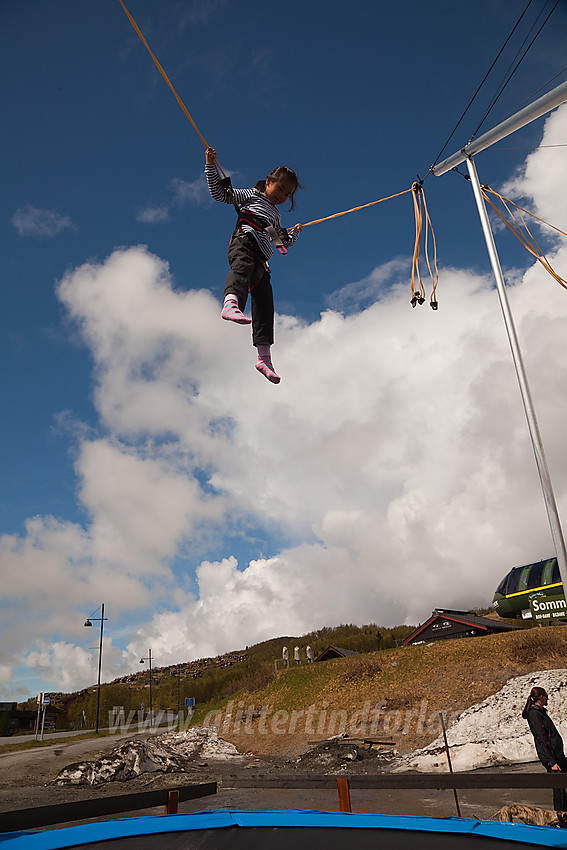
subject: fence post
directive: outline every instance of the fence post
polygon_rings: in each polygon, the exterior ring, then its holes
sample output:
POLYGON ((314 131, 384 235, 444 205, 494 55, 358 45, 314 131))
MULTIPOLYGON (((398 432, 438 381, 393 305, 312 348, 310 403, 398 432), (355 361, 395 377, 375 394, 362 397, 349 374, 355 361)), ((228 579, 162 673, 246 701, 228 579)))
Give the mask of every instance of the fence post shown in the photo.
POLYGON ((179 790, 172 790, 168 792, 168 796, 167 801, 164 808, 164 814, 178 814, 178 810, 179 790))
MULTIPOLYGON (((439 712, 443 735, 446 754, 450 773, 453 774, 453 770, 452 765, 448 743, 445 725, 442 712, 439 712)), ((458 797, 456 788, 453 788, 454 797, 456 806, 457 814, 460 819, 461 814, 458 797)))
POLYGON ((341 812, 352 812, 350 797, 350 785, 348 777, 337 777, 337 784, 339 799, 339 807, 341 812))

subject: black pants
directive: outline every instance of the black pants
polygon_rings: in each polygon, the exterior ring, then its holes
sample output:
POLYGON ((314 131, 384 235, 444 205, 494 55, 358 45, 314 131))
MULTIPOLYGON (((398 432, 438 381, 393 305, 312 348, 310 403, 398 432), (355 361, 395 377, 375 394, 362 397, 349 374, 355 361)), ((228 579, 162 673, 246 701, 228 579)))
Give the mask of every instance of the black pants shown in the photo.
MULTIPOLYGON (((553 789, 553 806, 555 811, 567 812, 567 789, 563 788, 553 789)), ((559 764, 562 773, 567 773, 567 758, 563 757, 558 757, 557 762, 559 764)))
POLYGON ((253 345, 264 344, 272 345, 274 340, 274 305, 270 271, 266 267, 253 236, 238 231, 233 237, 228 250, 228 258, 231 269, 226 281, 224 295, 233 294, 237 296, 239 308, 244 311, 249 291, 251 298, 252 330, 253 345))

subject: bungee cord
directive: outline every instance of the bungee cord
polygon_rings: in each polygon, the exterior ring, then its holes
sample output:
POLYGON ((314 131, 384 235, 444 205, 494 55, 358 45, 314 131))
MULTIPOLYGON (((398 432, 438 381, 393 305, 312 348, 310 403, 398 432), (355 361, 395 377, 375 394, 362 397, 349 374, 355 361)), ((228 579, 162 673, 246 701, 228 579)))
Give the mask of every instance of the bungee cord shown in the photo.
POLYGON ((432 284, 430 305, 433 310, 438 310, 436 291, 438 283, 438 274, 436 240, 428 210, 424 191, 421 183, 414 183, 412 187, 416 229, 416 234, 412 264, 411 281, 412 297, 410 303, 414 306, 423 304, 425 300, 425 289, 419 269, 419 260, 421 241, 421 236, 423 228, 423 213, 425 213, 424 253, 432 284), (429 231, 431 231, 433 246, 433 257, 435 272, 434 275, 429 258, 429 231), (419 294, 416 290, 415 281, 417 277, 419 294))
MULTIPOLYGON (((126 6, 123 0, 118 0, 135 31, 146 48, 159 72, 171 90, 181 108, 195 130, 206 150, 209 146, 186 107, 182 100, 176 91, 168 76, 160 63, 148 44, 144 36, 126 6)), ((226 174, 216 160, 215 165, 225 179, 226 174)))
POLYGON ((567 236, 565 232, 506 198, 485 184, 480 188, 484 198, 496 214, 506 226, 543 267, 563 288, 567 289, 567 281, 556 272, 540 247, 527 225, 523 213, 530 216, 541 223, 551 228, 562 235, 567 236), (489 195, 493 195, 502 203, 508 214, 509 218, 506 217, 493 201, 489 195), (514 207, 517 212, 512 211, 509 207, 514 207), (520 218, 519 222, 516 215, 520 218))
MULTIPOLYGON (((438 309, 436 292, 439 278, 436 240, 423 189, 423 180, 419 179, 408 189, 358 206, 310 221, 299 226, 303 228, 331 220, 384 202, 411 192, 414 206, 415 237, 411 271, 411 307, 423 304, 426 299, 426 291, 421 274, 419 263, 422 246, 432 285, 430 303, 432 310, 438 309), (430 232, 433 251, 433 271, 429 255, 429 236, 430 232)), ((562 235, 567 236, 565 232, 504 197, 488 186, 482 186, 481 190, 485 200, 506 226, 554 279, 567 290, 567 281, 555 271, 526 224, 523 213, 550 227, 562 235), (500 200, 508 215, 508 219, 495 204, 490 195, 500 200), (516 213, 509 207, 514 207, 516 213)), ((151 57, 156 67, 166 83, 206 149, 208 144, 129 11, 123 0, 118 0, 135 31, 151 57)), ((426 177, 429 175, 484 84, 490 72, 533 1, 529 0, 525 8, 452 132, 426 177)), ((556 7, 557 1, 522 56, 522 60, 556 7)), ((483 122, 503 90, 502 85, 484 116, 483 122)), ((225 173, 219 163, 215 161, 216 170, 226 179, 225 173)))
POLYGON ((302 224, 302 228, 317 224, 402 196, 411 192, 413 197, 415 226, 415 237, 411 273, 411 289, 412 297, 410 301, 412 307, 425 303, 426 293, 419 267, 419 258, 421 252, 424 216, 425 213, 425 230, 423 242, 423 250, 432 283, 430 306, 435 310, 439 309, 436 294, 438 282, 438 274, 436 240, 423 189, 423 181, 413 183, 411 188, 365 204, 302 224), (430 231, 433 244, 433 258, 435 273, 433 273, 429 256, 429 235, 430 231))
MULTIPOLYGON (((544 225, 567 237, 567 233, 549 222, 539 217, 530 211, 520 206, 510 199, 505 197, 484 183, 479 187, 485 201, 505 225, 553 278, 563 287, 567 290, 567 281, 558 274, 553 268, 528 227, 523 215, 524 213, 544 225), (500 201, 508 214, 508 219, 489 196, 492 195, 500 201), (509 207, 514 207, 517 213, 513 212, 509 207), (516 215, 520 218, 519 222, 516 215)), ((456 167, 451 170, 469 181, 471 176, 462 172, 456 167)))
MULTIPOLYGON (((422 304, 425 300, 425 291, 419 269, 419 259, 423 221, 423 209, 426 217, 425 238, 425 255, 433 285, 431 301, 431 307, 437 310, 436 289, 438 279, 435 238, 422 187, 422 181, 414 183, 411 188, 374 201, 302 224, 302 228, 317 224, 376 205, 411 192, 413 193, 416 225, 416 236, 412 261, 411 285, 412 295, 411 304, 415 307, 417 303, 422 304), (432 233, 434 248, 434 258, 436 274, 434 279, 428 255, 428 239, 429 229, 432 233), (419 282, 419 296, 416 295, 415 284, 416 277, 419 282), (415 201, 418 196, 420 201, 415 201)), ((206 150, 209 146, 157 58, 151 49, 148 43, 133 17, 122 0, 118 0, 135 31, 147 50, 159 72, 175 97, 179 105, 195 130, 206 150)), ((216 160, 215 166, 225 179, 226 174, 216 160)), ((295 226, 289 232, 294 232, 295 226)))
POLYGON ((410 188, 383 198, 340 212, 302 224, 303 228, 326 221, 366 208, 403 195, 414 190, 410 188))

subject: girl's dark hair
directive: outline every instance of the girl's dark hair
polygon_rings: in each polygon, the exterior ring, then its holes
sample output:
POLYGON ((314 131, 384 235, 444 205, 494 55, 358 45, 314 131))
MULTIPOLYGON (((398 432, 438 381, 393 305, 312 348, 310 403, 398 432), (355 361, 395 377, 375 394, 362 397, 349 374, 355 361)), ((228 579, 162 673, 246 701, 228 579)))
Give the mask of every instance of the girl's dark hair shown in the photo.
POLYGON ((547 695, 546 691, 543 688, 535 686, 537 687, 533 687, 528 698, 525 706, 522 712, 522 718, 527 719, 528 713, 530 708, 542 697, 547 695))
POLYGON ((295 188, 291 194, 290 199, 290 211, 295 208, 295 190, 303 188, 298 179, 297 175, 292 169, 285 166, 277 166, 266 178, 257 182, 254 187, 257 191, 265 192, 267 181, 274 182, 282 179, 286 179, 294 183, 295 183, 295 188))

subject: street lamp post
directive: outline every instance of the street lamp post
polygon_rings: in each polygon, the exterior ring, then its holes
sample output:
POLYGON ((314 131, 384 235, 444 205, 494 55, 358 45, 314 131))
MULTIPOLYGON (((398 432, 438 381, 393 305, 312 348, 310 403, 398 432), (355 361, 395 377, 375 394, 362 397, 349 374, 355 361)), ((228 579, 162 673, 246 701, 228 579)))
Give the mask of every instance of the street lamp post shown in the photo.
POLYGON ((150 728, 152 728, 153 722, 153 714, 152 691, 152 652, 150 648, 147 657, 142 657, 140 660, 140 664, 144 664, 147 659, 149 662, 149 682, 150 704, 150 728))
POLYGON ((84 624, 85 627, 92 627, 92 621, 100 621, 100 636, 99 647, 98 668, 97 691, 96 716, 96 733, 99 733, 99 721, 100 699, 101 675, 102 652, 103 640, 103 624, 106 618, 104 616, 104 603, 101 604, 101 618, 93 617, 87 618, 84 624))
POLYGON ((181 679, 182 663, 179 663, 177 670, 177 708, 178 728, 180 731, 181 727, 181 719, 180 721, 181 713, 181 679))

